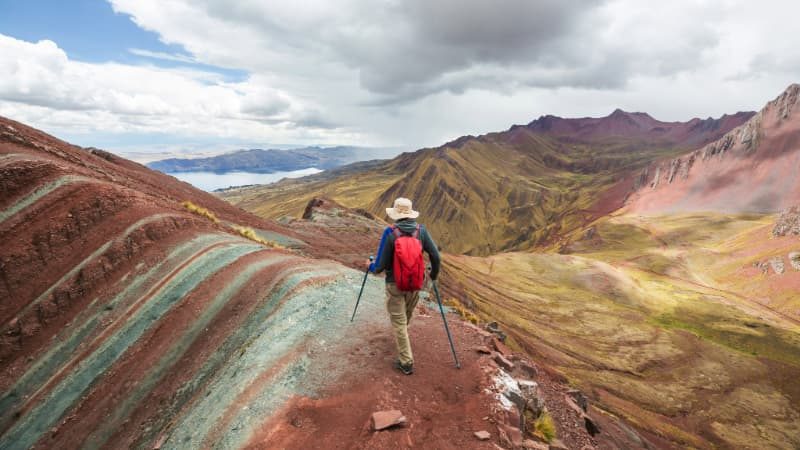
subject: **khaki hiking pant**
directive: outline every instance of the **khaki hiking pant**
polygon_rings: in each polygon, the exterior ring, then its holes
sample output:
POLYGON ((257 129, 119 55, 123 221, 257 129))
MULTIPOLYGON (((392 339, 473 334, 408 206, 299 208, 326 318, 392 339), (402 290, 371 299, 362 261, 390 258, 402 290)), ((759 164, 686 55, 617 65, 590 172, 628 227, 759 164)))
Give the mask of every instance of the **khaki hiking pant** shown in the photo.
POLYGON ((395 338, 399 361, 404 365, 413 364, 413 357, 407 328, 410 323, 414 309, 418 303, 419 297, 419 291, 406 292, 402 292, 398 290, 395 283, 386 283, 387 303, 387 308, 389 315, 395 338))

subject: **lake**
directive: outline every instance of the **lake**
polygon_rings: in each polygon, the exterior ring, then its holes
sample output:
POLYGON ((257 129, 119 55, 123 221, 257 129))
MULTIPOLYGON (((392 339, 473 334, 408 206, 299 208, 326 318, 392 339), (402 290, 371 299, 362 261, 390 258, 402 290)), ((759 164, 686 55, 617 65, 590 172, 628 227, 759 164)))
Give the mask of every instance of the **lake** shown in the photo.
POLYGON ((297 178, 322 172, 323 171, 315 168, 300 169, 302 170, 267 173, 239 172, 239 171, 219 173, 198 171, 192 172, 181 172, 169 173, 169 175, 189 183, 198 188, 209 192, 218 189, 244 185, 259 184, 267 184, 272 183, 284 178, 297 178))

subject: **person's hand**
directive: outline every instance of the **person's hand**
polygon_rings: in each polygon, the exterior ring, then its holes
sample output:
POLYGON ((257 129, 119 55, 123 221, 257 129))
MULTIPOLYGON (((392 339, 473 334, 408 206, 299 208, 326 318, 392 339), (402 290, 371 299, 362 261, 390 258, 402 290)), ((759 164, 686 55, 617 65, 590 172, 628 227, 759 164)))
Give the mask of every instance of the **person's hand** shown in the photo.
POLYGON ((372 260, 371 259, 367 259, 369 260, 366 260, 364 268, 365 270, 369 270, 370 269, 372 264, 372 260))

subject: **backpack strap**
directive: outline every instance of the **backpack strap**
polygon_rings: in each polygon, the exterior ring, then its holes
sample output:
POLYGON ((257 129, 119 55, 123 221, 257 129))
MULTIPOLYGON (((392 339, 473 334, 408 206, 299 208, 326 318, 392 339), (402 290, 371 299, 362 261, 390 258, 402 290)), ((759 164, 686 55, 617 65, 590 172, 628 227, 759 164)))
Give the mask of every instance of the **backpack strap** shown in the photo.
POLYGON ((401 230, 396 225, 392 225, 392 231, 395 237, 398 238, 404 235, 411 236, 421 241, 421 234, 422 226, 421 224, 417 224, 415 229, 413 233, 407 234, 401 230))

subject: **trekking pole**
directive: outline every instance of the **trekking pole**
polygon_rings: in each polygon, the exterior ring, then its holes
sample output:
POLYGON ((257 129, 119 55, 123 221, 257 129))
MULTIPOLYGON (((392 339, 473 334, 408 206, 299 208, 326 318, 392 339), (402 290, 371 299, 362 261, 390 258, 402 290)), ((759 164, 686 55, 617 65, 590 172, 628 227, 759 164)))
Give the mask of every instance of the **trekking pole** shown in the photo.
POLYGON ((439 307, 450 346, 455 362, 457 368, 460 369, 461 367, 457 357, 452 338, 449 329, 442 303, 438 289, 437 284, 435 280, 433 280, 432 283, 439 307))
MULTIPOLYGON (((363 292, 368 275, 370 271, 370 270, 369 266, 365 272, 365 274, 362 283, 355 306, 351 319, 351 322, 353 322, 357 309, 361 297, 363 292)), ((371 263, 374 259, 374 256, 370 256, 369 259, 371 263)))

